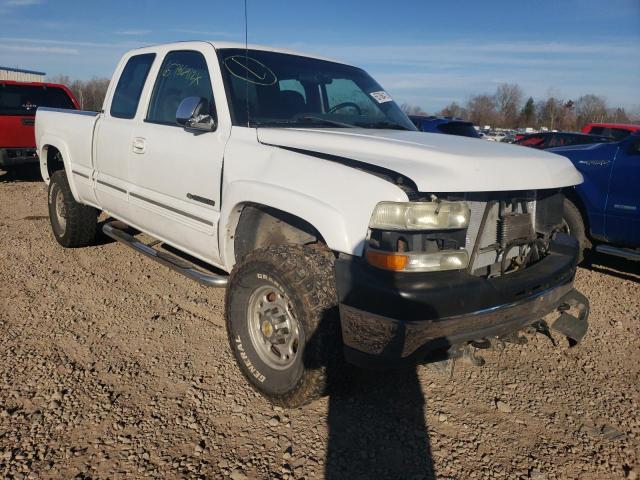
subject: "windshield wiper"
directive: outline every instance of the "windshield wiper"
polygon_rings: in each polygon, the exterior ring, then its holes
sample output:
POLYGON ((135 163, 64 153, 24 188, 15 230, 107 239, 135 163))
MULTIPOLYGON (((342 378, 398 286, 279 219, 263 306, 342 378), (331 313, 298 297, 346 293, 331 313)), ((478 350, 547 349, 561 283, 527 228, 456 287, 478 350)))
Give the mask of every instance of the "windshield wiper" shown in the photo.
POLYGON ((356 122, 355 125, 360 126, 365 128, 382 129, 408 130, 410 129, 400 124, 394 122, 386 121, 380 121, 378 122, 365 123, 363 122, 356 122))

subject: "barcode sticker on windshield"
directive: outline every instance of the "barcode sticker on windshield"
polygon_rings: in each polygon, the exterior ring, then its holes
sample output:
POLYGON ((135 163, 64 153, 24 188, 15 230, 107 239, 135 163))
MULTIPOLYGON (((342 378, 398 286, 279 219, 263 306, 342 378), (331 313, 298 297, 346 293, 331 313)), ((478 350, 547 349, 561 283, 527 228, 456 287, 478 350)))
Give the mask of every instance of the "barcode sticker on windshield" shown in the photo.
POLYGON ((370 95, 379 103, 384 103, 389 102, 394 100, 392 98, 387 92, 383 91, 378 91, 374 92, 371 92, 370 95))

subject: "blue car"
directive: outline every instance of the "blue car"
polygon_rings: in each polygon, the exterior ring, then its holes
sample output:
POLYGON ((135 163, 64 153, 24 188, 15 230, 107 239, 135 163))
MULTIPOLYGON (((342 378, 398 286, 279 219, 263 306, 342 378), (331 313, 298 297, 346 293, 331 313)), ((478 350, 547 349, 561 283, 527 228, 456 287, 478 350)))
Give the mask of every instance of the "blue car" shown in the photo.
POLYGON ((580 241, 582 249, 594 247, 596 251, 626 258, 632 260, 640 260, 640 132, 617 142, 554 148, 546 150, 567 157, 583 175, 584 183, 566 191, 564 218, 567 230, 580 241))
POLYGON ((447 134, 454 135, 477 138, 480 138, 480 134, 477 132, 472 123, 458 118, 414 115, 409 115, 410 119, 419 130, 425 132, 447 134))

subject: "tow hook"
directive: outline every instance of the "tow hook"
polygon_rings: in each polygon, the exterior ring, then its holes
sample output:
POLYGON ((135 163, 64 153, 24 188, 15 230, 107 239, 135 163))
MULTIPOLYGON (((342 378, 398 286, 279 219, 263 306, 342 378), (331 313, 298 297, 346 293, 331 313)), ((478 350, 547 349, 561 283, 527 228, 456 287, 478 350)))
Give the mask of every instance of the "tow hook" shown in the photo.
POLYGON ((556 320, 551 324, 551 328, 568 338, 570 347, 577 345, 582 340, 588 329, 589 302, 587 298, 576 290, 573 290, 563 298, 563 303, 559 306, 557 310, 560 314, 556 320))

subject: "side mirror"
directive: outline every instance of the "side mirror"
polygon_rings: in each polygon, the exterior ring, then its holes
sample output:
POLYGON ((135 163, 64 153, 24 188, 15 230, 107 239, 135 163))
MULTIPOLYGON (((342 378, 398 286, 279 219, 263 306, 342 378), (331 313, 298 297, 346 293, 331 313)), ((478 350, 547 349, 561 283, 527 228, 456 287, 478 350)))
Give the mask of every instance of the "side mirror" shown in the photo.
POLYGON ((216 129, 216 122, 209 110, 209 103, 207 99, 198 97, 186 97, 180 104, 176 113, 176 123, 184 128, 202 131, 212 131, 216 129))

